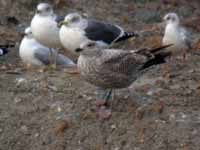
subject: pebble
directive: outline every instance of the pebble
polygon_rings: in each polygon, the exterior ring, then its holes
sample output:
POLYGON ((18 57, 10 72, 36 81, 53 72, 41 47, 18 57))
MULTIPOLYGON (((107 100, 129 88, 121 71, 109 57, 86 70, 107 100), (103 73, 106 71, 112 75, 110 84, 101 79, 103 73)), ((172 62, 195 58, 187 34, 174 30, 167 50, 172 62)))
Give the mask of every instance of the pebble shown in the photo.
POLYGON ((14 101, 15 103, 19 103, 23 100, 21 98, 17 97, 15 97, 14 101))
POLYGON ((20 77, 21 78, 16 78, 16 86, 19 86, 27 82, 27 79, 20 77))
POLYGON ((21 127, 22 132, 24 132, 24 133, 28 131, 28 127, 24 125, 22 126, 21 127))

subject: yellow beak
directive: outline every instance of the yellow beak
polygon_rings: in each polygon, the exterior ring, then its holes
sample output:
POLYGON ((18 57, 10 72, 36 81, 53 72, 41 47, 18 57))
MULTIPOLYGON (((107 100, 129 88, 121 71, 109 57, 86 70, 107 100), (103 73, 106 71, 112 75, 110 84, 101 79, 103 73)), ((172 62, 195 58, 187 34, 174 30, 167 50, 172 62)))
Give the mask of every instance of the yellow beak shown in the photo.
POLYGON ((67 25, 69 23, 66 21, 63 21, 59 22, 57 26, 59 27, 57 28, 61 28, 63 25, 67 25))

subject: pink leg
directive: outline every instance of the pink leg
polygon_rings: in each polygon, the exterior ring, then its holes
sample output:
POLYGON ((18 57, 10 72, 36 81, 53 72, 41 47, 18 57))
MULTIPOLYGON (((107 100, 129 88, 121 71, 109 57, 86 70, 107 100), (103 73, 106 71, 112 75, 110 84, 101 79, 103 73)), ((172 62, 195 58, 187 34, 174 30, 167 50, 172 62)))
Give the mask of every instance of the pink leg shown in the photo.
POLYGON ((101 119, 103 120, 108 119, 110 118, 112 114, 111 109, 108 109, 104 106, 102 106, 98 108, 97 111, 97 116, 101 119))

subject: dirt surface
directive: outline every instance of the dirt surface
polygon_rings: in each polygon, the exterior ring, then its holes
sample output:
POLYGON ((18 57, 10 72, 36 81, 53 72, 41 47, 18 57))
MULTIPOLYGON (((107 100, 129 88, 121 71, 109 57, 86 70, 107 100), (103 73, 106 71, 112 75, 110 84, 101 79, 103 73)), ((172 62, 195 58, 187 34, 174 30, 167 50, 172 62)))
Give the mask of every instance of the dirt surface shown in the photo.
MULTIPOLYGON (((110 100, 110 106, 112 110, 112 115, 109 119, 105 120, 100 119, 96 113, 96 107, 94 103, 96 96, 96 88, 86 83, 76 74, 69 74, 66 69, 62 69, 42 71, 36 70, 26 70, 23 65, 18 55, 18 47, 11 49, 10 53, 4 57, 0 57, 0 150, 200 150, 200 56, 189 55, 185 63, 175 59, 163 65, 154 67, 127 89, 116 90, 114 100, 110 100)), ((184 23, 192 32, 195 52, 200 46, 198 42, 200 38, 199 31, 200 31, 198 19, 200 4, 198 0, 190 0, 190 2, 183 0, 178 1, 172 0, 95 0, 56 0, 54 1, 45 1, 54 5, 57 13, 64 14, 68 12, 77 11, 86 13, 91 16, 121 25, 129 31, 134 30, 151 30, 161 21, 164 14, 170 11, 175 11, 181 16, 184 23)), ((3 44, 10 41, 19 43, 22 38, 19 33, 28 25, 34 13, 34 9, 40 1, 26 0, 20 0, 16 1, 8 0, 1 0, 0 19, 0 43, 3 44), (14 16, 19 22, 8 19, 6 16, 14 16)), ((160 43, 162 32, 157 30, 152 33, 134 41, 129 41, 125 43, 120 43, 119 47, 130 49, 146 46, 155 46, 160 43)), ((63 49, 63 53, 68 54, 63 49)))

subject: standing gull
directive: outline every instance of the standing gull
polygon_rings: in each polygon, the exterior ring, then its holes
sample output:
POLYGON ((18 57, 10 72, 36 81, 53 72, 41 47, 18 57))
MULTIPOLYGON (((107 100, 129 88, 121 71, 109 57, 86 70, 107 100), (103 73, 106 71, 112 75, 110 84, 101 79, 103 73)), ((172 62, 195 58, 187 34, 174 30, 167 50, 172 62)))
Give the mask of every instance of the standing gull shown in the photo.
POLYGON ((164 35, 163 40, 163 45, 169 44, 173 44, 174 45, 169 48, 171 50, 174 55, 176 55, 182 51, 183 53, 183 59, 185 59, 186 51, 192 48, 191 43, 191 39, 190 35, 185 28, 181 27, 180 22, 180 20, 177 14, 175 13, 169 13, 164 16, 164 21, 166 22, 166 26, 164 35))
POLYGON ((117 42, 125 40, 129 38, 137 36, 137 34, 133 32, 129 33, 124 31, 124 29, 117 25, 115 25, 100 21, 92 19, 88 19, 84 17, 77 13, 72 13, 70 14, 69 14, 65 17, 64 21, 60 22, 59 25, 61 27, 60 32, 60 38, 61 42, 65 48, 72 51, 74 53, 76 49, 80 47, 80 44, 86 41, 93 41, 97 42, 102 45, 110 45, 117 42))
POLYGON ((56 51, 53 49, 51 49, 43 45, 42 45, 34 39, 32 32, 30 27, 29 27, 25 29, 25 35, 20 45, 19 52, 20 58, 21 56, 22 61, 28 65, 38 66, 47 65, 48 65, 55 62, 53 61, 56 61, 56 64, 59 65, 74 65, 73 61, 61 54, 56 55, 56 51))
POLYGON ((33 33, 34 38, 39 42, 42 44, 51 48, 58 48, 62 47, 59 37, 59 27, 58 29, 56 20, 59 20, 55 13, 54 14, 52 6, 46 3, 39 3, 37 7, 36 13, 31 22, 31 29, 33 33))
POLYGON ((170 45, 148 50, 146 49, 142 49, 134 51, 126 51, 119 49, 103 49, 99 43, 90 41, 91 42, 82 43, 80 48, 76 50, 81 52, 78 61, 78 67, 83 78, 83 79, 92 84, 105 90, 106 91, 102 97, 103 105, 111 97, 112 89, 125 88, 129 86, 134 81, 143 74, 146 69, 154 65, 165 63, 165 57, 169 56, 171 52, 162 52, 161 50, 166 48, 170 46, 170 45))

